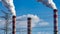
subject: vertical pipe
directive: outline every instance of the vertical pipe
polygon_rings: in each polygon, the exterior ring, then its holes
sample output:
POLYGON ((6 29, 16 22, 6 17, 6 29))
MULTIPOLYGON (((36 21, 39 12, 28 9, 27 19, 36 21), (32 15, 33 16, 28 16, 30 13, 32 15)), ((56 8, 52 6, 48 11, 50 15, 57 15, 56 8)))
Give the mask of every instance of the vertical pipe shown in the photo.
POLYGON ((13 16, 12 20, 13 18, 13 25, 12 23, 13 29, 12 34, 16 34, 16 16, 13 16))
POLYGON ((27 34, 31 34, 31 18, 30 17, 26 20, 28 20, 28 26, 27 24, 28 30, 27 34))
POLYGON ((57 9, 54 9, 54 34, 58 34, 58 13, 57 9))

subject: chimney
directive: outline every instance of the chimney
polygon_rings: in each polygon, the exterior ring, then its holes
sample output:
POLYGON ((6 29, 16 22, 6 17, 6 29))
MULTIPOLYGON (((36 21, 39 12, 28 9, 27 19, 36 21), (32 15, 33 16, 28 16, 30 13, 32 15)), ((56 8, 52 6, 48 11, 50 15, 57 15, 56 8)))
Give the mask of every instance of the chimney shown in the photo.
POLYGON ((57 9, 54 9, 54 34, 58 34, 58 13, 57 9))
POLYGON ((12 27, 13 29, 12 34, 16 34, 16 16, 13 16, 12 19, 13 20, 12 23, 12 27))
POLYGON ((28 30, 27 34, 31 34, 31 18, 29 16, 28 18, 27 21, 28 19, 27 25, 28 23, 27 28, 28 26, 28 30))

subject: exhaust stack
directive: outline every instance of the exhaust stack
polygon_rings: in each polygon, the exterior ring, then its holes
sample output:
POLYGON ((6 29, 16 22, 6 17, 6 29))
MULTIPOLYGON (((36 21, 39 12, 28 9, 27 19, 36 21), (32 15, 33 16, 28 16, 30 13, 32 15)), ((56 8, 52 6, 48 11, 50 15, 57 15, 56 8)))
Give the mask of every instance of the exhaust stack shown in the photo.
POLYGON ((12 27, 13 29, 12 34, 16 34, 16 16, 12 16, 14 17, 11 19, 13 19, 12 23, 12 27))
POLYGON ((54 34, 58 34, 58 12, 55 8, 54 11, 54 34))
POLYGON ((28 22, 28 27, 27 25, 28 29, 28 33, 26 34, 31 34, 31 18, 30 17, 26 20, 28 20, 27 24, 28 22))

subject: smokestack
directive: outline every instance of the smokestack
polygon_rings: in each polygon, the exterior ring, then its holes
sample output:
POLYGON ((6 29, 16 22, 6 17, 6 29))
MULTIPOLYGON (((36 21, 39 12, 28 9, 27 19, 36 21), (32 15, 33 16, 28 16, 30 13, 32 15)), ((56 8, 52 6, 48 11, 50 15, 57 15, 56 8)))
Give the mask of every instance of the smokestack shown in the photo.
POLYGON ((13 30, 12 34, 16 34, 16 16, 15 7, 13 1, 14 0, 1 0, 1 1, 3 4, 8 10, 9 11, 12 13, 13 17, 12 16, 13 22, 13 30))
POLYGON ((47 6, 48 7, 53 9, 54 13, 54 34, 58 34, 58 13, 57 8, 54 2, 52 1, 54 0, 38 0, 38 2, 40 2, 47 6))
POLYGON ((12 23, 12 27, 13 29, 12 34, 16 34, 16 16, 12 16, 14 17, 11 19, 13 19, 12 23))
POLYGON ((54 9, 54 34, 58 34, 58 13, 57 9, 54 9))
POLYGON ((27 24, 28 22, 27 28, 28 26, 28 30, 27 34, 31 34, 31 18, 29 16, 27 20, 28 20, 27 24))

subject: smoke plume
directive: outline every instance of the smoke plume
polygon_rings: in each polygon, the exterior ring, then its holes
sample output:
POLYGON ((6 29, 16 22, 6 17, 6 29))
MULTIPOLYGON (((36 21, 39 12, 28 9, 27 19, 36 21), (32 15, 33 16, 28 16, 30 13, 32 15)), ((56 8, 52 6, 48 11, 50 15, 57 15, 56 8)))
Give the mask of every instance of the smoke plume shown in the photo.
POLYGON ((48 7, 53 9, 57 9, 57 8, 54 2, 52 1, 54 0, 39 0, 37 1, 42 3, 48 7))
POLYGON ((8 11, 12 11, 10 12, 15 16, 16 16, 15 9, 15 7, 13 3, 13 0, 1 0, 1 1, 3 4, 8 10, 8 11))

